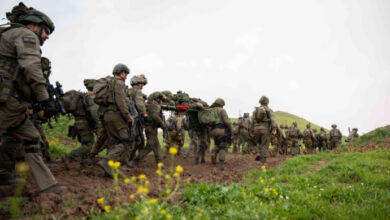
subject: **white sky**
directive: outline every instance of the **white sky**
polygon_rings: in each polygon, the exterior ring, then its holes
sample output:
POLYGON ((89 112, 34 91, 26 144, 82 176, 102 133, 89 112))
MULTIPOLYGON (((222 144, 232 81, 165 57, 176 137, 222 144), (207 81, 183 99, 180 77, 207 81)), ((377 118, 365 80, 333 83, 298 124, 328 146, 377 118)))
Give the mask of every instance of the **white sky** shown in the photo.
MULTIPOLYGON (((43 47, 43 55, 51 59, 54 73, 52 81, 61 80, 65 90, 74 89, 85 90, 82 81, 86 78, 98 78, 111 74, 113 66, 121 61, 131 68, 131 75, 144 73, 150 82, 144 89, 146 95, 157 90, 185 91, 193 97, 200 97, 210 103, 218 97, 225 98, 227 111, 231 117, 237 117, 240 112, 252 112, 261 95, 268 95, 271 109, 290 112, 327 128, 334 123, 338 124, 343 133, 347 135, 347 127, 358 127, 361 132, 367 132, 379 126, 390 124, 390 0, 259 0, 250 1, 242 0, 111 0, 71 0, 65 1, 31 0, 24 3, 47 13, 56 24, 56 30, 43 47)), ((2 18, 18 1, 0 1, 2 18)))

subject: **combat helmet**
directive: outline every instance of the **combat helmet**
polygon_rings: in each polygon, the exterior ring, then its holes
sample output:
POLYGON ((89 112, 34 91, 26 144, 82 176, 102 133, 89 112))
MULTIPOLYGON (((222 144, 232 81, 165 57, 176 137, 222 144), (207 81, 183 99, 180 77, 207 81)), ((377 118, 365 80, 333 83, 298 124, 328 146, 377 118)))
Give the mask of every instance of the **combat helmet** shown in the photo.
POLYGON ((94 79, 84 79, 84 84, 85 86, 88 90, 92 91, 94 86, 96 82, 96 80, 94 79))
POLYGON ((45 14, 42 12, 32 8, 30 8, 27 13, 19 18, 19 22, 23 24, 34 23, 41 25, 43 25, 46 29, 48 35, 52 33, 54 33, 53 32, 55 28, 54 24, 50 18, 50 17, 45 14))
POLYGON ((305 126, 308 128, 312 127, 311 126, 311 124, 309 123, 305 126))
POLYGON ((297 126, 297 122, 293 122, 292 125, 296 127, 297 126))
POLYGON ((147 80, 147 79, 144 74, 140 74, 142 75, 136 75, 131 78, 130 82, 131 86, 135 85, 140 84, 146 85, 148 83, 147 80))
POLYGON ((127 74, 131 73, 130 72, 129 68, 124 64, 120 63, 118 64, 116 64, 113 69, 113 75, 118 75, 122 72, 125 72, 127 74))
POLYGON ((337 125, 336 124, 332 124, 331 127, 333 128, 337 128, 337 125))
POLYGON ((263 105, 268 105, 269 104, 269 100, 266 96, 262 96, 259 101, 260 104, 263 105))
POLYGON ((218 98, 214 101, 213 105, 218 105, 223 107, 225 104, 225 103, 224 99, 220 98, 218 98))
POLYGON ((245 118, 249 118, 249 113, 244 113, 243 117, 245 118))
POLYGON ((321 131, 325 131, 324 128, 321 127, 320 129, 321 131))
POLYGON ((351 130, 355 131, 358 131, 358 128, 354 128, 351 130))
POLYGON ((159 99, 164 100, 167 98, 161 93, 162 92, 156 91, 152 93, 148 96, 148 101, 155 100, 159 98, 159 99))

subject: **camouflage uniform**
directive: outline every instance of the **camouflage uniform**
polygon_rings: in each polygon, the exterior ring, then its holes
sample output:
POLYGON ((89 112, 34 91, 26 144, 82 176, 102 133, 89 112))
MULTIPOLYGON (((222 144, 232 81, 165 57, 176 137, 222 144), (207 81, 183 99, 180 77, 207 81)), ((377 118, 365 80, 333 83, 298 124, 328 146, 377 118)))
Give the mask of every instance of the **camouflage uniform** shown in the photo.
POLYGON ((238 122, 234 122, 232 126, 233 132, 233 138, 232 142, 233 148, 232 152, 235 153, 240 152, 240 142, 239 131, 239 127, 237 123, 238 122))
POLYGON ((316 129, 312 129, 313 133, 313 134, 315 138, 313 142, 313 147, 314 153, 316 153, 316 149, 317 149, 319 142, 319 140, 317 138, 318 134, 316 129))
POLYGON ((209 132, 211 138, 213 138, 215 145, 213 150, 212 151, 212 155, 211 157, 213 164, 216 164, 217 156, 219 156, 220 169, 224 169, 225 154, 226 154, 228 146, 230 145, 229 140, 231 137, 233 133, 231 124, 228 116, 226 111, 223 107, 225 104, 224 100, 220 98, 217 98, 211 107, 217 108, 220 122, 216 124, 212 127, 211 128, 209 132))
POLYGON ((305 152, 309 154, 312 154, 315 149, 313 146, 313 144, 316 140, 313 132, 310 127, 311 127, 309 123, 306 127, 308 128, 304 130, 303 135, 303 140, 305 147, 305 152))
POLYGON ((250 132, 251 122, 249 118, 249 113, 244 113, 244 117, 238 122, 239 128, 239 136, 241 141, 242 147, 242 152, 246 154, 248 154, 252 152, 253 151, 255 151, 253 142, 250 136, 250 132))
POLYGON ((268 107, 269 99, 263 95, 258 102, 262 105, 260 107, 256 107, 255 111, 253 113, 252 128, 252 132, 256 145, 258 148, 256 157, 256 161, 260 161, 261 163, 265 163, 266 161, 270 139, 271 129, 275 128, 276 124, 274 120, 273 111, 268 107))
MULTIPOLYGON (((41 66, 40 43, 43 44, 43 40, 34 32, 22 25, 16 26, 1 33, 0 44, 0 134, 12 136, 18 142, 23 145, 25 152, 25 160, 30 167, 34 178, 40 190, 45 191, 52 189, 57 183, 54 177, 48 168, 44 163, 40 154, 40 136, 39 132, 28 118, 27 109, 30 102, 34 99, 38 102, 41 102, 47 109, 53 112, 53 107, 47 104, 49 97, 46 88, 46 81, 43 75, 41 66), (19 86, 17 91, 13 85, 16 82, 19 86)), ((6 181, 9 177, 6 173, 1 178, 6 181)), ((47 16, 42 13, 37 11, 38 16, 47 16)), ((51 30, 54 30, 54 26, 51 22, 51 30)), ((34 16, 28 14, 26 18, 34 16)))
POLYGON ((184 122, 184 115, 180 113, 176 113, 175 115, 171 117, 167 120, 168 132, 168 138, 167 142, 165 146, 167 155, 170 147, 174 147, 178 149, 178 153, 176 154, 180 155, 181 154, 181 150, 184 144, 184 142, 185 134, 183 120, 184 122))
POLYGON ((156 164, 162 160, 161 151, 161 147, 158 138, 158 128, 163 128, 166 126, 162 118, 162 112, 160 104, 164 96, 159 92, 155 92, 150 95, 148 100, 146 106, 148 117, 147 121, 145 123, 145 131, 147 140, 145 148, 141 149, 136 159, 137 162, 141 160, 148 154, 153 151, 156 163, 156 164))
POLYGON ((320 132, 317 136, 319 151, 325 151, 327 148, 328 144, 328 140, 326 132, 323 127, 322 129, 321 127, 320 132))
POLYGON ((357 134, 358 130, 357 128, 353 128, 352 131, 346 139, 345 141, 348 142, 355 138, 359 138, 359 134, 358 133, 357 134))
POLYGON ((299 140, 302 136, 302 135, 301 131, 297 128, 297 123, 295 122, 293 122, 291 127, 289 128, 288 132, 288 136, 291 153, 294 156, 300 154, 300 145, 299 140))
POLYGON ((337 148, 341 143, 342 138, 342 134, 338 128, 337 130, 337 125, 333 124, 332 127, 332 128, 329 132, 329 149, 332 150, 337 148))

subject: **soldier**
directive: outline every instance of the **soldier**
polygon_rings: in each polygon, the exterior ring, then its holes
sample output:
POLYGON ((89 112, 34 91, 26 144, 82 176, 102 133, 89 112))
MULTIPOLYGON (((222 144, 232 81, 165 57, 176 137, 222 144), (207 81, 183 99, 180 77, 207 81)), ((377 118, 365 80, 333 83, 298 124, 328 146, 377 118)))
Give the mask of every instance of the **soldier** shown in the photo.
POLYGON ((62 156, 61 159, 64 164, 66 169, 69 169, 69 161, 74 160, 79 157, 80 159, 80 169, 84 169, 87 164, 89 158, 89 154, 94 143, 94 136, 93 131, 96 131, 99 122, 98 109, 99 106, 93 101, 95 97, 93 92, 93 88, 96 81, 91 79, 84 80, 84 84, 88 90, 87 94, 72 90, 65 93, 63 99, 63 103, 66 111, 74 116, 75 120, 74 126, 70 126, 69 132, 74 134, 68 134, 73 138, 77 137, 78 140, 81 144, 81 146, 62 156), (67 109, 71 104, 66 102, 72 102, 74 105, 73 109, 67 109))
MULTIPOLYGON (((46 87, 46 81, 42 73, 41 60, 41 52, 40 47, 54 30, 54 24, 48 16, 41 12, 32 8, 28 9, 22 2, 15 8, 23 8, 28 12, 16 20, 10 19, 12 26, 2 31, 0 41, 0 134, 10 135, 23 145, 25 153, 25 160, 30 167, 34 178, 41 192, 62 194, 67 191, 66 187, 59 186, 54 177, 48 168, 44 163, 40 154, 40 134, 31 121, 27 120, 27 106, 34 100, 40 103, 44 110, 45 117, 48 118, 56 113, 55 106, 49 100, 49 96, 46 87)), ((13 179, 9 176, 2 176, 2 181, 6 183, 12 183, 13 179)))
POLYGON ((184 144, 185 131, 184 130, 184 116, 183 112, 178 111, 180 112, 175 112, 173 116, 172 116, 167 120, 168 134, 168 140, 165 146, 166 150, 166 155, 168 155, 168 152, 170 147, 174 147, 178 149, 177 155, 181 155, 181 150, 184 144))
POLYGON ((318 150, 316 150, 318 146, 318 141, 320 141, 316 138, 318 137, 317 129, 315 129, 313 128, 312 130, 315 138, 313 144, 313 149, 315 154, 317 151, 318 150))
POLYGON ((143 148, 144 148, 145 143, 144 130, 144 119, 148 117, 148 115, 146 109, 146 103, 145 105, 146 100, 143 93, 142 92, 143 87, 148 83, 146 78, 145 75, 141 74, 142 75, 136 75, 132 77, 130 82, 132 87, 128 89, 127 93, 130 99, 134 102, 135 106, 136 111, 137 109, 138 116, 134 118, 135 122, 135 132, 134 136, 135 140, 135 146, 132 151, 130 156, 130 160, 134 160, 137 150, 138 152, 143 148))
POLYGON ((326 150, 327 149, 328 141, 327 135, 325 130, 323 129, 325 128, 320 128, 320 132, 317 136, 319 151, 322 152, 326 150))
POLYGON ((313 149, 315 150, 315 148, 313 148, 313 143, 316 141, 313 131, 312 132, 311 127, 310 123, 306 125, 306 128, 303 133, 303 140, 305 147, 305 152, 309 154, 311 154, 313 153, 313 149))
MULTIPOLYGON (((281 148, 282 138, 282 134, 280 134, 280 132, 275 132, 277 133, 271 133, 270 138, 271 148, 269 148, 268 152, 271 157, 275 157, 277 154, 282 152, 281 148)), ((280 126, 280 131, 281 131, 281 127, 280 126)), ((279 129, 277 130, 279 131, 279 129)))
POLYGON ((116 64, 113 70, 114 77, 108 81, 109 85, 107 92, 107 105, 104 110, 103 119, 103 125, 107 134, 107 154, 104 159, 98 162, 98 165, 103 168, 107 176, 113 178, 112 171, 108 164, 108 160, 118 161, 124 164, 127 164, 130 157, 131 148, 132 144, 130 140, 129 129, 129 124, 133 124, 134 120, 129 111, 129 105, 128 100, 126 97, 126 90, 125 81, 130 71, 126 65, 122 64, 116 64))
POLYGON ((333 123, 332 128, 329 133, 329 149, 332 150, 337 148, 341 143, 342 138, 342 134, 338 128, 337 130, 337 125, 333 123))
POLYGON ((240 151, 240 145, 239 141, 240 143, 239 132, 239 126, 237 122, 233 122, 232 128, 233 130, 233 135, 234 137, 232 141, 233 147, 233 148, 232 152, 235 153, 239 153, 240 151))
POLYGON ((251 134, 255 142, 258 149, 257 151, 256 160, 264 164, 266 161, 270 139, 271 133, 276 134, 276 124, 274 120, 273 112, 268 106, 269 100, 266 96, 262 96, 259 101, 261 107, 256 107, 252 117, 252 123, 251 134))
POLYGON ((216 164, 217 156, 219 157, 219 167, 222 171, 224 169, 225 153, 226 155, 227 148, 231 143, 233 133, 229 118, 226 111, 223 107, 225 105, 225 101, 221 98, 217 98, 211 106, 211 108, 216 108, 218 113, 219 118, 219 122, 212 126, 209 131, 210 137, 214 139, 215 146, 213 147, 211 159, 213 164, 216 164))
POLYGON ((300 146, 299 139, 302 138, 302 134, 300 130, 297 127, 297 123, 295 122, 293 122, 291 127, 289 128, 288 132, 288 136, 291 153, 294 156, 300 154, 300 146))
POLYGON ((238 121, 239 129, 239 135, 241 142, 243 150, 243 153, 249 154, 250 153, 254 150, 253 143, 251 139, 250 134, 251 121, 249 118, 249 113, 244 113, 243 117, 242 119, 238 121))
POLYGON ((357 128, 353 128, 348 137, 345 141, 348 142, 352 140, 354 138, 359 138, 359 134, 358 133, 357 134, 358 130, 357 128))
POLYGON ((162 110, 160 105, 165 98, 165 96, 160 92, 153 92, 149 97, 146 106, 148 117, 147 121, 145 123, 145 132, 147 140, 146 147, 140 150, 138 155, 135 160, 136 164, 146 156, 146 155, 153 151, 156 163, 157 164, 162 160, 160 144, 158 138, 158 128, 163 128, 166 126, 162 118, 162 110))

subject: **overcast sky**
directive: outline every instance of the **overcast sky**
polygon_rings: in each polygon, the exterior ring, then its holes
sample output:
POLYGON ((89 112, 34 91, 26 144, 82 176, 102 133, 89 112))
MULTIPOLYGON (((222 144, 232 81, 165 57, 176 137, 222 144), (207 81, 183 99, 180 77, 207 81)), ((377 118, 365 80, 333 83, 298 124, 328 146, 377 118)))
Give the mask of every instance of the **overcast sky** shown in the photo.
MULTIPOLYGON (((262 94, 270 97, 270 108, 292 113, 328 128, 335 122, 346 135, 348 126, 358 127, 361 132, 367 132, 379 126, 390 124, 390 0, 259 0, 250 1, 240 0, 113 0, 70 0, 66 1, 32 0, 24 3, 47 13, 56 24, 56 29, 43 48, 43 55, 51 59, 54 73, 52 81, 57 80, 61 81, 65 89, 84 89, 83 78, 98 78, 111 74, 113 66, 121 61, 131 68, 131 75, 144 73, 150 82, 144 89, 146 95, 157 90, 185 91, 193 97, 199 97, 210 103, 218 97, 224 98, 229 116, 237 117, 240 112, 252 112, 262 94)), ((19 1, 0 1, 2 18, 19 1)))

